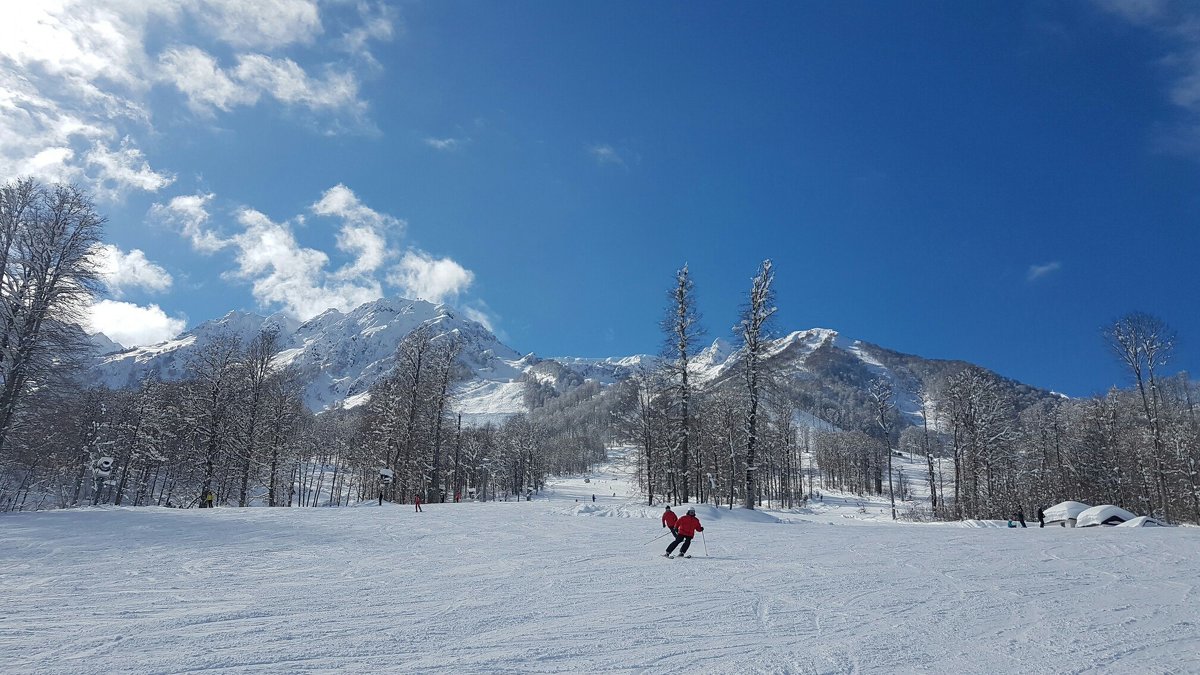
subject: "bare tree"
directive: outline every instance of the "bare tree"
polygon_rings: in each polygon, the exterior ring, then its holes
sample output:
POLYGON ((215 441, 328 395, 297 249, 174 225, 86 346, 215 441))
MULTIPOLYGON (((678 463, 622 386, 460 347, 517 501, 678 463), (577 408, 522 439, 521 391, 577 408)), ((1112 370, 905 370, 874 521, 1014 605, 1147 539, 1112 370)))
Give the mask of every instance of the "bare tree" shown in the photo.
POLYGON ((681 479, 679 489, 682 503, 690 500, 690 480, 693 470, 690 448, 691 417, 689 407, 692 395, 692 386, 689 380, 689 364, 697 349, 702 330, 699 323, 700 318, 694 295, 694 285, 690 277, 689 269, 686 263, 675 275, 675 284, 670 293, 671 302, 662 324, 666 339, 663 367, 674 385, 675 397, 679 411, 675 421, 676 425, 675 440, 678 452, 675 470, 681 479))
POLYGON ((203 479, 201 495, 212 491, 217 468, 226 466, 221 452, 227 448, 232 422, 238 375, 240 368, 240 346, 237 339, 229 335, 220 335, 202 348, 188 366, 193 379, 189 403, 190 411, 189 420, 195 429, 197 441, 201 448, 201 459, 203 466, 203 479))
POLYGON ((895 405, 893 401, 894 392, 890 382, 882 376, 873 380, 870 384, 868 393, 875 415, 875 420, 885 441, 888 455, 887 465, 888 477, 888 491, 891 508, 891 515, 893 520, 897 519, 893 478, 893 455, 891 443, 891 438, 894 427, 894 415, 895 405))
POLYGON ((743 364, 748 406, 746 417, 746 471, 744 505, 746 509, 753 509, 756 496, 755 474, 757 469, 755 465, 759 402, 764 354, 770 341, 769 322, 776 311, 773 289, 773 269, 771 260, 767 259, 762 262, 760 270, 753 280, 748 302, 743 311, 737 329, 744 352, 743 364))
POLYGON ((248 491, 251 468, 257 458, 258 430, 269 378, 272 374, 275 356, 279 349, 279 338, 278 329, 272 326, 263 329, 250 341, 243 358, 242 370, 245 374, 247 399, 244 411, 245 435, 240 479, 239 506, 244 507, 248 505, 248 491))
POLYGON ((99 280, 94 252, 106 220, 97 213, 88 195, 73 185, 46 187, 28 178, 0 186, 0 456, 26 393, 35 382, 43 386, 67 360, 85 346, 85 337, 78 328, 81 313, 99 280))
POLYGON ((454 334, 443 336, 434 350, 435 381, 438 388, 435 405, 434 420, 435 428, 429 487, 431 494, 427 495, 427 502, 437 501, 442 490, 441 501, 444 501, 444 491, 441 486, 440 478, 441 458, 442 454, 441 445, 445 412, 449 396, 449 388, 453 374, 455 362, 461 350, 461 343, 454 334))
POLYGON ((1114 321, 1104 332, 1110 347, 1131 373, 1141 399, 1143 411, 1151 434, 1153 449, 1152 459, 1161 515, 1166 520, 1171 519, 1167 486, 1161 405, 1157 372, 1168 361, 1176 340, 1173 330, 1160 318, 1141 312, 1131 312, 1114 321))

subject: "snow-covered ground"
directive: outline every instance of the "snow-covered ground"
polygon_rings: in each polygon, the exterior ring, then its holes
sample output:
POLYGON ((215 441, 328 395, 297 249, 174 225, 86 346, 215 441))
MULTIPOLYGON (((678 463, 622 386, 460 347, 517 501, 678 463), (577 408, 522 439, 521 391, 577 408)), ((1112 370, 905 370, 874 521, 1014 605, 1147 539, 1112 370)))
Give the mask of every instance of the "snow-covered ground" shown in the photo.
POLYGON ((1200 672, 1200 528, 989 529, 869 522, 855 505, 832 501, 809 510, 751 512, 698 507, 705 529, 689 560, 665 560, 659 507, 645 506, 616 465, 582 476, 559 479, 534 501, 426 505, 424 514, 402 506, 344 508, 179 510, 158 508, 103 508, 3 515, 0 524, 0 673, 349 672, 764 672, 787 673, 894 672, 1200 672))

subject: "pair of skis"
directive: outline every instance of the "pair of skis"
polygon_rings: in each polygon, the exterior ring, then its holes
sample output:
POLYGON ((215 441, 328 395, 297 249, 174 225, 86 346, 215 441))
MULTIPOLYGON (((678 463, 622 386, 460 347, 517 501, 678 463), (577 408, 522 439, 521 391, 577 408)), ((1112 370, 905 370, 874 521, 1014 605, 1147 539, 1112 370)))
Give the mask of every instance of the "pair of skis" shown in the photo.
POLYGON ((689 559, 693 557, 690 555, 675 555, 664 553, 662 557, 667 557, 668 559, 683 558, 687 558, 689 559))

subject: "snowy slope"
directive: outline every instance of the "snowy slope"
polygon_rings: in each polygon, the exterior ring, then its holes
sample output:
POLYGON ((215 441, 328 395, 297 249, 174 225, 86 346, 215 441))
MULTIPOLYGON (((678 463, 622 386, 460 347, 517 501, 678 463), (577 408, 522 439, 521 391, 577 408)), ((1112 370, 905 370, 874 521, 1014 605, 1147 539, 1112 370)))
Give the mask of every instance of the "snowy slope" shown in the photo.
POLYGON ((605 469, 555 482, 535 501, 427 505, 420 515, 403 506, 346 508, 177 510, 156 508, 106 508, 0 515, 5 544, 0 550, 0 673, 578 672, 969 673, 1025 672, 1195 672, 1200 643, 1194 600, 1200 581, 1200 528, 974 529, 944 525, 838 524, 818 514, 699 509, 705 530, 689 561, 664 559, 659 512, 631 496, 619 471, 605 469))
POLYGON ((427 325, 435 336, 454 332, 462 342, 461 367, 468 374, 457 402, 465 414, 506 416, 523 410, 521 377, 529 364, 480 324, 463 317, 444 305, 400 299, 380 299, 344 313, 332 309, 300 325, 280 315, 264 317, 244 312, 232 312, 217 321, 207 322, 167 342, 102 356, 94 370, 100 382, 112 388, 133 386, 149 372, 171 381, 186 376, 188 364, 197 352, 220 335, 231 335, 245 344, 265 326, 277 326, 283 347, 277 357, 277 364, 296 367, 306 383, 306 403, 316 411, 338 404, 361 404, 370 385, 393 368, 396 348, 403 338, 419 326, 427 325))
MULTIPOLYGON (((284 343, 277 362, 297 367, 306 381, 306 403, 316 411, 337 405, 356 406, 364 402, 370 385, 393 368, 395 349, 404 336, 421 325, 428 326, 434 334, 456 333, 463 343, 456 407, 468 422, 499 421, 526 409, 526 381, 563 391, 588 380, 608 386, 659 364, 658 357, 646 355, 604 358, 561 357, 546 359, 521 354, 499 341, 489 330, 446 306, 396 298, 373 301, 345 313, 332 309, 300 325, 280 314, 267 317, 245 312, 231 312, 162 343, 99 356, 94 372, 98 381, 110 387, 130 387, 151 372, 168 381, 183 378, 194 355, 219 335, 229 334, 246 343, 265 326, 276 326, 284 343)), ((966 367, 964 362, 930 360, 895 352, 822 328, 793 332, 770 342, 765 359, 765 366, 790 380, 815 401, 845 399, 834 387, 866 389, 871 379, 882 377, 891 380, 899 409, 910 423, 920 424, 923 409, 918 392, 927 379, 966 367)), ((699 386, 720 386, 736 378, 742 354, 728 341, 719 338, 692 360, 694 380, 699 386)), ((820 429, 829 424, 809 415, 799 422, 820 429)), ((93 336, 97 349, 103 352, 104 336, 93 336)))

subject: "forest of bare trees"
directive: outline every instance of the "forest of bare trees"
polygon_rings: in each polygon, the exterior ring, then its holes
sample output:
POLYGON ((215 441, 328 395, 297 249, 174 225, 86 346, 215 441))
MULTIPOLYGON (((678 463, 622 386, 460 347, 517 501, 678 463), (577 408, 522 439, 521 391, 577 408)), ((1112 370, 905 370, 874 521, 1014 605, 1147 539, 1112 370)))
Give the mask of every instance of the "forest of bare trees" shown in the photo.
POLYGON ((26 179, 0 189, 0 510, 27 510, 92 504, 196 506, 208 491, 219 506, 336 506, 376 500, 526 499, 543 489, 548 476, 586 472, 618 445, 632 448, 631 459, 647 503, 707 502, 724 505, 798 507, 820 492, 887 497, 894 518, 948 519, 1001 518, 1067 499, 1112 504, 1174 522, 1200 522, 1200 387, 1185 373, 1169 373, 1176 336, 1163 320, 1137 311, 1115 319, 1100 334, 1128 375, 1128 385, 1094 397, 1073 399, 1019 385, 975 366, 891 354, 890 377, 866 372, 830 347, 812 351, 802 371, 782 369, 772 354, 773 266, 765 260, 754 277, 734 335, 739 351, 723 376, 701 382, 693 375, 703 329, 688 266, 676 271, 668 296, 662 357, 617 384, 603 385, 558 368, 553 385, 532 376, 526 384, 529 413, 465 425, 454 400, 455 384, 465 376, 459 336, 420 327, 396 345, 395 367, 373 385, 363 406, 314 412, 304 407, 302 375, 278 360, 280 336, 270 327, 248 338, 217 337, 198 350, 182 375, 169 381, 150 374, 135 387, 115 391, 90 384, 85 366, 88 344, 79 316, 99 284, 92 251, 101 240, 103 221, 86 194, 70 186, 45 186, 26 179))
MULTIPOLYGON (((819 390, 801 374, 783 374, 748 354, 755 344, 743 336, 738 375, 691 388, 685 417, 680 388, 684 350, 668 350, 660 370, 647 369, 617 387, 619 437, 637 450, 637 473, 649 503, 694 500, 728 504, 796 506, 822 490, 889 498, 893 517, 929 519, 1006 518, 1065 500, 1112 504, 1174 522, 1200 522, 1200 425, 1196 408, 1200 387, 1185 373, 1165 375, 1176 338, 1163 320, 1137 311, 1114 320, 1100 335, 1129 375, 1130 387, 1112 389, 1103 396, 1073 399, 1046 392, 1036 392, 971 365, 929 373, 922 380, 905 382, 913 396, 902 411, 894 383, 884 378, 857 381, 830 366, 819 390), (903 458, 909 472, 896 469, 896 458, 903 458), (925 499, 912 500, 918 484, 925 499), (686 485, 696 485, 695 495, 687 495, 686 485), (686 419, 687 435, 678 427, 686 419)), ((691 315, 695 289, 680 295, 677 285, 670 295, 668 317, 691 315)), ((746 306, 755 307, 761 271, 746 306)), ((666 321, 668 341, 676 341, 678 332, 666 321)))

